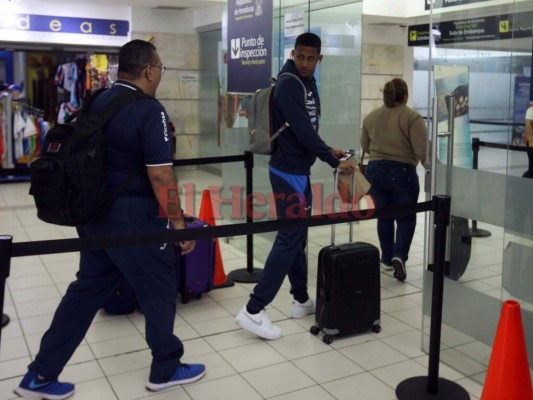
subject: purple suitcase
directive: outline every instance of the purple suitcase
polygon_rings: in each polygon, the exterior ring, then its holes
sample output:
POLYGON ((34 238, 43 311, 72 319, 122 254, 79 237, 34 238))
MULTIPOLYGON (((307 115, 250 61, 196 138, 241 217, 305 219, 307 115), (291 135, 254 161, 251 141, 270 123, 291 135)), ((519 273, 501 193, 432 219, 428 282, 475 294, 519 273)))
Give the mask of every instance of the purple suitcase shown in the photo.
MULTIPOLYGON (((213 288, 213 284, 215 263, 215 241, 212 239, 204 239, 200 240, 196 240, 194 251, 184 256, 179 256, 179 260, 177 277, 178 283, 178 290, 181 295, 182 303, 188 303, 190 298, 193 296, 199 299, 203 293, 209 292, 213 288)), ((186 223, 187 229, 192 229, 209 227, 209 224, 194 217, 186 217, 186 223)))

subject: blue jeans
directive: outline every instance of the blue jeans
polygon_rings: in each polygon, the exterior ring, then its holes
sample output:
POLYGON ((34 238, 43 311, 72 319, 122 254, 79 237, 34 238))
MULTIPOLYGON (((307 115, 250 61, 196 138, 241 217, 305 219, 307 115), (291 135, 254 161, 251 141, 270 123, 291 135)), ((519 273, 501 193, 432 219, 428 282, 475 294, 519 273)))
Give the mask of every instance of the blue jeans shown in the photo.
MULTIPOLYGON (((399 162, 383 160, 379 161, 369 161, 365 175, 367 179, 372 185, 369 194, 373 196, 376 208, 384 208, 394 206, 400 206, 413 205, 417 203, 420 189, 416 166, 399 162)), ((383 262, 389 265, 393 257, 399 257, 405 262, 407 260, 416 225, 416 214, 394 217, 378 218, 377 227, 383 262)))
MULTIPOLYGON (((70 284, 55 313, 51 326, 43 336, 38 354, 29 368, 48 379, 56 379, 84 337, 95 315, 114 291, 121 279, 125 277, 133 288, 137 299, 145 317, 146 339, 153 355, 149 380, 154 383, 161 383, 169 380, 178 366, 184 351, 182 342, 173 333, 177 296, 176 281, 175 252, 173 244, 159 244, 123 247, 81 252, 79 268, 75 281, 70 284)), ((160 231, 165 229, 167 219, 157 217, 160 209, 155 198, 120 196, 114 204, 110 213, 103 219, 96 223, 78 227, 78 233, 80 237, 111 235, 151 231, 160 231)))
MULTIPOLYGON (((247 306, 252 312, 259 312, 274 300, 287 274, 291 285, 290 292, 297 301, 304 302, 309 298, 307 287, 307 260, 305 250, 307 239, 307 228, 300 228, 296 229, 286 229, 278 232, 275 241, 264 266, 260 279, 254 289, 247 306)), ((276 196, 276 208, 278 218, 296 218, 300 216, 311 216, 312 195, 309 177, 304 193, 296 193, 292 186, 282 178, 270 171, 270 179, 274 195, 276 196)))

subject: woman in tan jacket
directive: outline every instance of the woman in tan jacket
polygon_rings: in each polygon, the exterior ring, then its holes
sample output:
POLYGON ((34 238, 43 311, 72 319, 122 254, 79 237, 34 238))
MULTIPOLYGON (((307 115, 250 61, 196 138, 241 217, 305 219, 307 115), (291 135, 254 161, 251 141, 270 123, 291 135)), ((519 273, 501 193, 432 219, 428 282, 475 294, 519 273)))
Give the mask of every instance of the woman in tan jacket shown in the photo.
MULTIPOLYGON (((427 128, 421 115, 407 106, 408 88, 404 80, 396 78, 385 84, 383 95, 384 105, 373 111, 364 119, 361 135, 361 146, 363 151, 369 154, 369 161, 365 175, 372 186, 369 193, 373 198, 377 208, 417 204, 420 189, 416 167, 419 162, 426 163, 427 128)), ((378 218, 377 227, 381 250, 381 262, 385 269, 394 271, 394 277, 403 282, 407 275, 405 264, 407 260, 416 225, 416 214, 394 217, 378 218)))

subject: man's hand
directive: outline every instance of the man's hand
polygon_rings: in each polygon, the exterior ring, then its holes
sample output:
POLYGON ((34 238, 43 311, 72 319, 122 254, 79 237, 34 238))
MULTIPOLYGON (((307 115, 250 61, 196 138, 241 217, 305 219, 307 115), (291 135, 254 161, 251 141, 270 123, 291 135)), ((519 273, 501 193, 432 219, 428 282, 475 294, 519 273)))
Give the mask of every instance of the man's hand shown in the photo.
POLYGON ((341 160, 337 168, 339 169, 341 173, 346 174, 352 173, 355 169, 356 167, 351 161, 347 160, 341 160))
POLYGON ((195 246, 195 241, 193 240, 189 241, 187 241, 179 242, 178 244, 181 249, 181 255, 185 255, 190 253, 194 250, 195 246))
MULTIPOLYGON (((181 255, 185 255, 190 253, 194 250, 195 246, 195 241, 193 240, 189 240, 191 241, 184 241, 176 243, 176 247, 177 246, 182 249, 181 250, 181 255)), ((180 229, 186 229, 186 226, 184 218, 174 218, 169 220, 172 225, 173 229, 177 230, 180 229)))
POLYGON ((346 152, 342 150, 334 149, 332 149, 331 152, 333 156, 337 158, 341 158, 345 156, 346 154, 346 152))

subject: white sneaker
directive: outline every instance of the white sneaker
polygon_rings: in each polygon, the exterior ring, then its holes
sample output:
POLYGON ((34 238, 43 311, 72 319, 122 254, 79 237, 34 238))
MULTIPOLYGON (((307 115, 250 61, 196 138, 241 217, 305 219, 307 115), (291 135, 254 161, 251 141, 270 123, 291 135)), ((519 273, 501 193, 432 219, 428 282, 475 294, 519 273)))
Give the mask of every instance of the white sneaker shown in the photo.
POLYGON ((389 263, 390 264, 386 264, 383 260, 384 259, 380 259, 381 270, 382 269, 384 271, 392 271, 394 270, 393 266, 389 263))
POLYGON ((315 313, 315 307, 316 309, 315 301, 310 298, 304 303, 301 303, 293 299, 291 310, 291 317, 297 319, 302 318, 310 314, 315 313))
POLYGON ((282 332, 280 328, 273 325, 266 314, 264 309, 257 314, 250 314, 247 310, 245 305, 235 318, 235 323, 240 327, 262 338, 270 340, 278 339, 282 337, 282 332))

